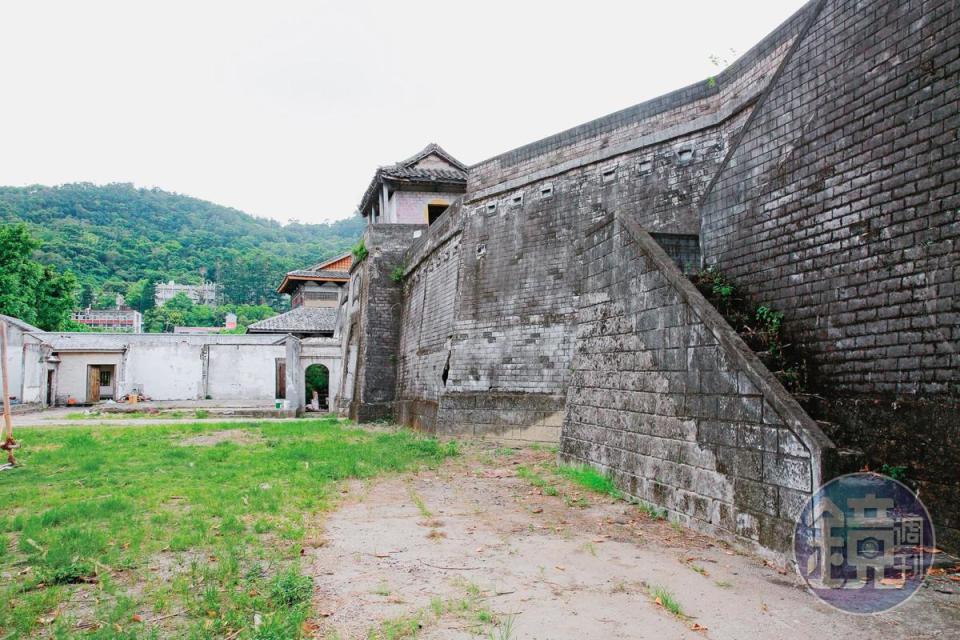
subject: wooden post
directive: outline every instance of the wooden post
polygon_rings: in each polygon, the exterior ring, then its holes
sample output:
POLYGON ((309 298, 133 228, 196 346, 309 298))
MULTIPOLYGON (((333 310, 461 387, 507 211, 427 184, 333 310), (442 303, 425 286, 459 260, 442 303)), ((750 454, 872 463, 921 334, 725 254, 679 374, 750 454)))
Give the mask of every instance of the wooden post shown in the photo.
POLYGON ((13 438, 13 428, 10 405, 8 376, 7 335, 7 326, 6 321, 0 319, 0 374, 2 374, 2 392, 4 427, 4 432, 0 433, 0 439, 3 443, 0 447, 8 452, 8 463, 12 465, 16 464, 13 453, 16 444, 13 438))

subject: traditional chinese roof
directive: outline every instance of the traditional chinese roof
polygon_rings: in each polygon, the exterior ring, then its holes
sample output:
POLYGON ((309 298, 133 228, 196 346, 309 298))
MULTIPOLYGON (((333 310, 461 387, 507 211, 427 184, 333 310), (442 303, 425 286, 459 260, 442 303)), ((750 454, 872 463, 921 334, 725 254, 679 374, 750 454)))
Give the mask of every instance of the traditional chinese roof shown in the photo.
POLYGON ((333 334, 335 327, 338 309, 330 307, 298 307, 288 312, 251 324, 247 329, 247 333, 279 333, 302 334, 333 334))
POLYGON ((298 283, 307 281, 345 283, 349 281, 349 272, 324 270, 325 271, 305 270, 294 270, 286 274, 277 289, 277 293, 290 293, 298 283))
POLYGON ((277 293, 290 293, 298 282, 309 281, 342 283, 349 281, 349 272, 353 262, 352 253, 346 252, 320 263, 313 265, 309 269, 295 270, 288 272, 277 289, 277 293))
POLYGON ((363 196, 359 209, 362 215, 369 215, 370 207, 378 196, 379 186, 386 182, 395 184, 424 186, 429 190, 440 187, 464 192, 466 187, 467 167, 435 143, 431 143, 422 150, 409 158, 392 165, 379 167, 363 196), (426 162, 432 157, 437 158, 435 162, 426 162))
POLYGON ((353 256, 351 252, 347 252, 310 267, 309 270, 314 271, 332 271, 349 273, 351 267, 353 262, 353 256))

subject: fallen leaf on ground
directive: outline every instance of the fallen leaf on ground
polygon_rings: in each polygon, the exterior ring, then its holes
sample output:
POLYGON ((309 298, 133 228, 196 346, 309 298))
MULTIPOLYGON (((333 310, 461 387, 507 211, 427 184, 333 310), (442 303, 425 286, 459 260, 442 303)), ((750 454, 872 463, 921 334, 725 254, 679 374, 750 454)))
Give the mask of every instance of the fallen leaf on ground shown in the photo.
POLYGON ((705 632, 709 629, 708 628, 698 623, 693 623, 690 627, 691 630, 699 632, 705 632))

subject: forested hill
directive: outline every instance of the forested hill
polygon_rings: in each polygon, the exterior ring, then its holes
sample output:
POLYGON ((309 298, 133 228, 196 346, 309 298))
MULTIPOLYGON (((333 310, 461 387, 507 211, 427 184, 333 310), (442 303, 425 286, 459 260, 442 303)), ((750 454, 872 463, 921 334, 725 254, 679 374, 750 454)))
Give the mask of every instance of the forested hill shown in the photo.
POLYGON ((223 283, 226 302, 238 304, 269 303, 280 309, 281 302, 273 291, 286 271, 307 266, 347 250, 359 238, 364 224, 359 215, 330 224, 282 224, 198 199, 157 189, 139 189, 129 184, 96 185, 83 183, 58 186, 0 187, 0 223, 27 222, 33 235, 43 243, 35 256, 40 262, 75 272, 81 283, 80 304, 106 305, 119 293, 145 298, 135 306, 149 306, 144 290, 157 281, 199 282, 204 278, 223 283))

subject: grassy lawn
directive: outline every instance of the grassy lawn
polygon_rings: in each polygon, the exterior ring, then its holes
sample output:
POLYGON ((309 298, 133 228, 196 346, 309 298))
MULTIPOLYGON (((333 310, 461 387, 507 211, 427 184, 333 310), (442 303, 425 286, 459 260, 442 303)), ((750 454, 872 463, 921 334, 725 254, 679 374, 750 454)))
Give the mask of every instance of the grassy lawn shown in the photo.
POLYGON ((4 508, 0 513, 0 639, 23 637, 144 638, 154 637, 287 639, 299 637, 309 625, 312 582, 300 573, 299 560, 303 547, 321 543, 320 514, 335 505, 338 481, 434 465, 456 452, 455 443, 443 444, 405 432, 375 433, 339 425, 334 418, 270 423, 230 423, 30 429, 21 431, 20 468, 0 474, 4 508))
POLYGON ((65 417, 69 420, 118 420, 147 419, 166 420, 188 418, 205 419, 210 416, 209 411, 202 409, 197 409, 190 411, 182 410, 138 411, 117 411, 113 412, 94 410, 68 413, 65 417))

